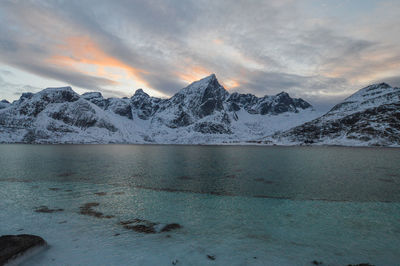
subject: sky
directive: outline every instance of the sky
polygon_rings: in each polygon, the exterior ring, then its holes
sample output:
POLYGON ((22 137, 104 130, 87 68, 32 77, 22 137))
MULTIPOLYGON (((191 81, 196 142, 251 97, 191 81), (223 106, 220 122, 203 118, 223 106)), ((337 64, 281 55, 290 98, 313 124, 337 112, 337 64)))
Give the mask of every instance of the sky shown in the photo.
POLYGON ((271 95, 284 91, 295 97, 301 97, 320 109, 329 108, 364 86, 383 81, 393 86, 400 86, 400 0, 337 0, 276 0, 266 1, 238 0, 232 1, 174 0, 66 0, 41 1, 17 0, 0 0, 0 99, 16 100, 25 91, 35 92, 47 87, 70 86, 79 93, 90 91, 101 91, 105 97, 130 97, 136 89, 141 88, 153 97, 169 97, 192 82, 214 73, 222 85, 231 92, 252 93, 258 96, 271 95))

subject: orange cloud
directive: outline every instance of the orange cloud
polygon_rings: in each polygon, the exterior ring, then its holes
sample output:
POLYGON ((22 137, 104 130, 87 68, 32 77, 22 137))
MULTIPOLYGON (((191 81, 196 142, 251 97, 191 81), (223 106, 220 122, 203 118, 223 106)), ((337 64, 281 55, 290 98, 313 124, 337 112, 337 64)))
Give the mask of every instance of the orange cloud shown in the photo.
POLYGON ((195 66, 188 69, 183 73, 177 73, 178 78, 187 83, 191 83, 207 76, 211 74, 212 73, 203 67, 199 66, 195 66))
MULTIPOLYGON (((210 75, 213 72, 201 66, 196 66, 194 67, 188 68, 184 73, 180 72, 176 74, 180 80, 181 80, 187 83, 191 83, 198 80, 210 75)), ((227 89, 236 88, 234 87, 239 87, 240 85, 239 81, 236 79, 229 79, 224 81, 220 80, 219 80, 223 87, 227 89)))
POLYGON ((220 39, 214 39, 213 42, 218 45, 224 44, 222 43, 224 42, 220 39))
POLYGON ((51 56, 47 61, 52 64, 72 67, 83 73, 87 74, 91 72, 99 76, 108 77, 119 80, 123 76, 120 72, 125 72, 128 77, 148 87, 149 87, 148 83, 141 77, 141 74, 145 74, 145 71, 131 66, 112 56, 103 51, 98 44, 89 37, 85 36, 74 36, 66 38, 65 42, 55 48, 56 55, 51 56), (119 75, 114 73, 119 72, 119 75))
POLYGON ((235 88, 240 86, 240 84, 237 80, 233 79, 228 79, 230 80, 227 80, 223 82, 221 82, 224 87, 229 90, 230 89, 235 88))
POLYGON ((399 56, 391 51, 385 51, 380 50, 376 51, 373 51, 359 58, 359 60, 355 60, 350 57, 347 61, 343 60, 340 64, 334 63, 324 66, 322 73, 326 76, 332 78, 339 78, 343 77, 347 78, 350 82, 355 83, 368 83, 373 81, 377 79, 381 79, 387 76, 395 75, 400 69, 400 65, 399 56))

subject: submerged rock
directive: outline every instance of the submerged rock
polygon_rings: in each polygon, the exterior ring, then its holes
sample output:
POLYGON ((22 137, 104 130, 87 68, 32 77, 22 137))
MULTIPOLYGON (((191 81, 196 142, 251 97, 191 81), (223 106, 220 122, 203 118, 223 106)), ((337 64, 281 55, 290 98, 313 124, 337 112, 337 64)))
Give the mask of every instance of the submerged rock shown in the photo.
POLYGON ((137 232, 150 234, 148 233, 156 233, 156 229, 155 231, 154 226, 150 226, 141 224, 139 225, 125 225, 124 228, 136 231, 137 232))
POLYGON ((45 246, 46 244, 45 240, 39 236, 23 234, 21 235, 4 235, 0 237, 0 265, 4 265, 14 259, 15 259, 30 250, 37 247, 45 246))
POLYGON ((151 222, 147 220, 136 218, 135 218, 131 220, 122 221, 121 220, 119 224, 124 225, 132 224, 135 223, 139 223, 150 224, 155 225, 156 223, 151 222))
POLYGON ((105 215, 102 213, 94 210, 91 208, 99 206, 99 203, 95 202, 90 202, 92 203, 87 203, 80 207, 80 214, 85 215, 92 216, 98 218, 105 218, 107 219, 112 218, 115 216, 113 215, 105 215))
POLYGON ((171 223, 173 224, 168 224, 164 226, 161 230, 161 232, 168 232, 172 230, 180 229, 181 227, 181 225, 176 223, 171 223))
POLYGON ((63 172, 65 173, 61 173, 56 176, 60 177, 67 177, 71 176, 75 174, 74 172, 63 172))
POLYGON ((313 260, 312 263, 314 265, 321 265, 324 263, 321 261, 313 260))
POLYGON ((183 180, 188 180, 193 179, 189 176, 185 175, 181 176, 179 176, 178 179, 183 180))
POLYGON ((158 233, 167 232, 178 229, 182 228, 183 227, 179 224, 175 223, 167 224, 163 224, 157 223, 142 219, 135 218, 135 219, 124 221, 122 221, 118 224, 122 225, 126 229, 133 230, 137 232, 150 234, 148 233, 158 233))
POLYGON ((272 184, 275 182, 268 180, 263 179, 265 178, 255 178, 254 181, 261 182, 265 184, 272 184))
POLYGON ((50 209, 46 206, 39 206, 41 207, 37 207, 35 211, 36 212, 43 213, 47 213, 60 212, 65 210, 60 208, 56 209, 58 208, 54 209, 50 209))
POLYGON ((350 264, 346 266, 375 266, 375 265, 367 263, 361 263, 359 264, 350 264))

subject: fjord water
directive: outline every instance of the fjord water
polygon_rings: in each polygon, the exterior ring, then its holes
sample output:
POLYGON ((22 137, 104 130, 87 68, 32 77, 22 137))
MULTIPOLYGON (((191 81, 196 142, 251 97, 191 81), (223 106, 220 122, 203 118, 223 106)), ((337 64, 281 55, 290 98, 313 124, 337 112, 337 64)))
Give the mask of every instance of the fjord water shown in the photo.
POLYGON ((399 265, 400 254, 400 149, 371 148, 321 147, 204 146, 161 145, 0 145, 0 235, 25 233, 41 235, 50 245, 47 250, 31 258, 25 265, 168 265, 237 265, 310 265, 314 259, 330 265, 344 265, 365 262, 378 265, 399 265), (125 229, 118 222, 135 218, 162 223, 179 223, 183 228, 168 233, 144 234, 125 229), (115 217, 107 219, 79 214, 80 207, 89 202, 98 202, 96 210, 115 217), (51 213, 38 213, 33 210, 40 206, 65 209, 64 211, 51 213))

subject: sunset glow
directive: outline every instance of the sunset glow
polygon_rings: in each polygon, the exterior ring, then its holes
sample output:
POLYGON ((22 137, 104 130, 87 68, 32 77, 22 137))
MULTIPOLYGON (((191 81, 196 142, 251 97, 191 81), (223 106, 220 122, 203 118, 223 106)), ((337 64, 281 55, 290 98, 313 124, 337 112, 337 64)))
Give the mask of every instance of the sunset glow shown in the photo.
POLYGON ((18 98, 19 88, 26 86, 38 89, 48 86, 71 85, 80 92, 102 90, 107 97, 122 96, 131 96, 137 88, 142 88, 149 94, 159 97, 169 97, 192 82, 214 73, 225 88, 244 93, 253 93, 259 96, 274 94, 285 91, 297 97, 304 97, 310 101, 323 99, 328 107, 339 99, 329 95, 341 95, 345 97, 362 87, 373 83, 385 81, 394 86, 400 85, 400 56, 399 39, 395 25, 399 25, 400 6, 397 1, 383 0, 322 2, 310 0, 298 1, 269 1, 260 3, 239 2, 229 5, 217 2, 199 6, 196 1, 188 1, 184 4, 171 2, 159 3, 130 1, 126 2, 90 1, 86 3, 41 1, 6 1, 0 3, 0 44, 0 78, 5 84, 2 97, 10 100, 18 98))
POLYGON ((70 66, 83 73, 105 77, 115 80, 115 84, 119 84, 118 80, 127 79, 131 79, 136 81, 142 86, 149 87, 145 80, 142 79, 140 75, 147 72, 146 71, 132 67, 106 53, 92 40, 88 37, 76 36, 66 38, 65 42, 56 47, 56 55, 51 56, 48 60, 49 63, 59 66, 70 66))

